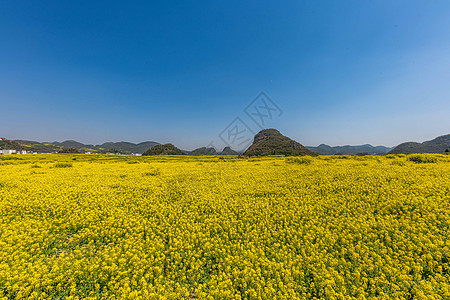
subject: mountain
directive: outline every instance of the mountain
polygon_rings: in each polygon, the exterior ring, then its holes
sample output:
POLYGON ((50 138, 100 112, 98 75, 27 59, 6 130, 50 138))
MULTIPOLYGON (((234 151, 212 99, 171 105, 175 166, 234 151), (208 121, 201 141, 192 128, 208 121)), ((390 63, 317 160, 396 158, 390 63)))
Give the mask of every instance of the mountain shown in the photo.
POLYGON ((183 151, 179 149, 172 144, 166 144, 162 145, 157 145, 149 149, 141 155, 144 155, 142 156, 151 155, 185 155, 187 154, 183 151))
POLYGON ((50 143, 53 144, 55 146, 65 148, 81 149, 86 147, 87 146, 79 142, 72 140, 68 140, 60 143, 56 142, 50 143))
POLYGON ((440 136, 432 140, 421 143, 413 142, 409 142, 403 143, 397 146, 388 153, 391 154, 401 154, 424 153, 444 153, 448 148, 450 151, 450 134, 446 135, 440 136))
POLYGON ((220 154, 221 155, 239 155, 239 153, 233 150, 228 146, 226 146, 222 151, 220 154))
POLYGON ((385 154, 391 150, 392 148, 387 147, 383 146, 373 146, 369 144, 354 146, 347 145, 345 146, 336 146, 332 147, 328 145, 324 144, 320 144, 320 145, 316 147, 310 146, 305 147, 310 150, 321 155, 331 155, 338 154, 353 155, 361 153, 365 153, 374 155, 379 154, 385 154))
POLYGON ((103 152, 109 152, 132 153, 138 153, 142 154, 143 153, 149 149, 157 145, 159 145, 159 143, 151 141, 146 141, 148 142, 143 142, 136 144, 128 142, 108 142, 98 146, 93 146, 98 150, 99 150, 103 152))
POLYGON ((46 153, 57 152, 63 148, 50 143, 42 143, 34 141, 20 140, 15 140, 12 142, 14 142, 20 145, 21 149, 24 150, 36 152, 41 153, 46 153))
MULTIPOLYGON (((261 131, 256 135, 253 143, 244 153, 245 156, 278 154, 285 155, 312 155, 316 154, 325 155, 343 154, 352 155, 363 153, 375 155, 405 153, 403 154, 418 153, 444 153, 448 148, 450 152, 450 134, 446 135, 440 136, 432 140, 421 143, 413 142, 409 142, 403 143, 394 148, 382 146, 373 146, 369 144, 354 146, 330 146, 322 143, 318 147, 310 146, 305 147, 298 143, 284 136, 275 129, 266 129, 261 131)), ((159 143, 152 141, 143 142, 136 144, 129 142, 107 142, 100 145, 93 145, 85 144, 72 140, 68 140, 61 142, 40 142, 24 140, 11 140, 4 138, 0 138, 0 149, 24 150, 41 153, 47 153, 58 152, 64 149, 71 148, 77 149, 81 152, 104 153, 141 154, 155 146, 160 145, 159 143)), ((222 152, 218 153, 214 148, 201 147, 191 152, 183 151, 184 154, 197 155, 238 155, 240 154, 229 147, 225 147, 222 152)))
POLYGON ((245 156, 255 156, 278 155, 286 155, 290 156, 305 155, 316 155, 314 152, 308 149, 299 143, 287 137, 282 135, 278 130, 274 129, 264 129, 255 135, 253 143, 243 154, 245 156))
POLYGON ((389 151, 393 149, 393 147, 379 146, 375 146, 373 147, 381 153, 388 153, 389 151))
POLYGON ((192 151, 184 151, 186 154, 195 156, 208 155, 239 155, 240 153, 233 150, 228 146, 227 146, 221 151, 223 152, 218 152, 212 147, 204 147, 198 148, 192 151))
MULTIPOLYGON (((136 144, 128 142, 109 142, 97 145, 84 144, 73 140, 69 140, 61 142, 44 142, 42 143, 34 141, 20 140, 13 140, 14 146, 11 144, 9 149, 18 150, 27 150, 41 153, 58 152, 63 149, 74 148, 81 151, 79 152, 107 153, 111 152, 114 153, 120 153, 127 154, 136 153, 141 154, 152 147, 160 144, 152 141, 143 142, 136 144)), ((6 143, 1 144, 6 147, 6 143)))
POLYGON ((306 146, 306 148, 318 154, 323 155, 332 155, 338 153, 335 149, 333 149, 335 148, 325 144, 320 144, 320 145, 316 147, 310 146, 306 146))
POLYGON ((20 144, 15 141, 12 141, 8 139, 4 138, 0 138, 0 149, 9 150, 22 150, 24 149, 20 144))
POLYGON ((219 155, 213 147, 208 148, 206 147, 200 147, 202 148, 198 148, 190 152, 189 151, 189 155, 199 156, 200 155, 219 155))

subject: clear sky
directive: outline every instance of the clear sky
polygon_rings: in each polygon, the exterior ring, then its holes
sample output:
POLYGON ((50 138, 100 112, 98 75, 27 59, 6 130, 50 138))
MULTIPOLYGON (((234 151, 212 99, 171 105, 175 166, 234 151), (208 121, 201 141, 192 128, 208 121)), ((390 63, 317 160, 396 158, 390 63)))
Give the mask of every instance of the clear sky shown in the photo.
POLYGON ((138 1, 0 1, 0 137, 49 141, 74 139, 84 143, 99 144, 108 141, 146 141, 171 142, 183 149, 190 150, 213 142, 219 149, 223 144, 219 136, 237 116, 254 132, 260 129, 244 110, 261 91, 265 92, 280 109, 261 127, 272 127, 306 145, 328 144, 333 145, 366 144, 393 146, 405 141, 424 141, 450 132, 450 1, 138 1))

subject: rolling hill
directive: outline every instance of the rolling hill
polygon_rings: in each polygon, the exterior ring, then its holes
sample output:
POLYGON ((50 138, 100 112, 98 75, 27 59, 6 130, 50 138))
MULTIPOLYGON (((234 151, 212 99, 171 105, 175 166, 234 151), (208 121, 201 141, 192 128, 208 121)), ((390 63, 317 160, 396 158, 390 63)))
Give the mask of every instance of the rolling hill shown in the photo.
POLYGON ((391 150, 392 148, 387 147, 383 146, 373 146, 369 144, 354 146, 347 145, 343 146, 330 146, 325 144, 321 144, 317 147, 311 146, 306 146, 309 150, 313 151, 318 154, 323 155, 332 155, 339 154, 350 155, 354 155, 364 153, 375 155, 380 155, 385 154, 391 150))
POLYGON ((98 146, 93 146, 97 149, 102 151, 103 152, 108 152, 116 150, 122 153, 137 153, 141 154, 148 150, 149 149, 157 145, 159 145, 159 143, 151 141, 146 141, 148 142, 143 142, 136 144, 128 142, 112 142, 104 143, 98 146))
POLYGON ((401 154, 424 153, 444 153, 448 148, 450 151, 450 134, 446 135, 440 136, 432 140, 421 143, 413 142, 406 142, 399 145, 392 149, 388 154, 401 154))
POLYGON ((203 155, 218 155, 217 151, 212 147, 206 148, 208 147, 200 147, 202 148, 198 148, 188 153, 190 155, 198 156, 203 155))
POLYGON ((159 143, 151 141, 143 142, 136 144, 128 142, 109 142, 97 145, 84 144, 73 140, 69 140, 61 142, 40 142, 24 140, 14 140, 2 139, 0 143, 0 149, 26 150, 41 153, 48 153, 61 151, 63 149, 71 148, 79 150, 81 152, 106 153, 110 152, 115 153, 131 154, 134 153, 141 154, 159 143))
POLYGON ((226 146, 222 151, 220 154, 221 155, 238 155, 240 154, 236 151, 235 151, 228 146, 226 146))
POLYGON ((144 155, 142 156, 153 155, 185 155, 187 154, 183 151, 179 149, 172 144, 165 144, 161 145, 157 145, 149 149, 141 155, 144 155))
POLYGON ((23 150, 24 148, 21 144, 16 141, 12 141, 8 139, 4 138, 0 138, 0 149, 15 150, 23 150))
MULTIPOLYGON (((448 149, 450 152, 450 134, 446 135, 440 136, 432 140, 421 143, 415 142, 409 142, 403 143, 393 148, 382 146, 373 146, 369 144, 353 146, 349 145, 341 146, 331 146, 324 144, 317 146, 304 146, 282 135, 278 130, 272 129, 266 129, 259 132, 255 137, 254 142, 243 154, 247 156, 253 156, 279 154, 284 155, 331 155, 340 154, 353 155, 363 153, 375 155, 391 154, 432 153, 443 153, 448 149)), ((0 149, 24 150, 41 153, 47 153, 58 152, 63 149, 72 148, 79 150, 80 152, 103 153, 142 154, 153 147, 161 144, 153 141, 148 141, 135 144, 130 142, 108 142, 98 145, 85 144, 72 140, 68 140, 61 142, 41 142, 25 140, 11 140, 4 138, 0 138, 0 149)), ((190 151, 182 151, 186 154, 193 155, 237 155, 240 154, 229 147, 225 147, 222 152, 217 152, 214 148, 203 147, 190 151)))

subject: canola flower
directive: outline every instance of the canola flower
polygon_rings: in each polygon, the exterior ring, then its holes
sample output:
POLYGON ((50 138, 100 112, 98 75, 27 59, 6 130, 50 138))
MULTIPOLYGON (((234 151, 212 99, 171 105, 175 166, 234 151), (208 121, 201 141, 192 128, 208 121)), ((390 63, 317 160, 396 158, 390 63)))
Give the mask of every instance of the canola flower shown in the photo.
POLYGON ((0 299, 188 299, 193 292, 197 299, 450 299, 450 156, 441 155, 365 157, 337 156, 306 158, 273 157, 250 159, 230 157, 140 157, 67 155, 0 156, 0 299))

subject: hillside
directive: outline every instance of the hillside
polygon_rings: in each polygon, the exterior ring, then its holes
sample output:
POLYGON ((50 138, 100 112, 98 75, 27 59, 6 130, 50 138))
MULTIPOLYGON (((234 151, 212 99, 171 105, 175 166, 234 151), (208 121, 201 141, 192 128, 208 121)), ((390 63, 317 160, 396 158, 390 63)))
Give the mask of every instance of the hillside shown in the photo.
POLYGON ((190 155, 198 156, 201 155, 218 155, 217 151, 212 147, 206 148, 208 147, 200 147, 202 148, 198 148, 188 153, 190 155))
POLYGON ((239 155, 239 153, 235 151, 228 146, 226 146, 222 151, 220 154, 221 155, 239 155))
POLYGON ((432 140, 421 143, 413 142, 406 142, 399 145, 390 151, 389 154, 401 154, 424 153, 444 153, 448 148, 450 151, 450 134, 446 135, 440 136, 432 140))
POLYGON ((361 153, 366 153, 374 155, 379 154, 385 154, 391 150, 392 148, 387 147, 383 146, 373 146, 369 144, 353 146, 348 145, 344 146, 331 146, 324 144, 322 144, 316 147, 310 146, 306 146, 309 150, 313 151, 318 154, 323 155, 331 155, 338 154, 353 155, 361 153))
MULTIPOLYGON (((415 142, 405 142, 393 148, 382 146, 373 146, 369 144, 353 146, 349 145, 341 146, 331 146, 324 144, 317 146, 304 146, 282 135, 276 129, 267 129, 259 132, 255 137, 254 143, 244 152, 244 155, 253 156, 278 154, 285 155, 311 155, 315 154, 326 155, 344 154, 349 155, 364 153, 375 155, 391 154, 432 153, 444 153, 446 149, 450 149, 450 134, 446 135, 440 136, 432 140, 421 143, 415 142)), ((72 140, 68 140, 61 142, 40 142, 24 140, 11 140, 4 138, 0 138, 0 149, 24 150, 42 153, 60 152, 62 149, 73 148, 82 152, 103 153, 142 154, 152 147, 160 144, 153 141, 148 141, 135 144, 130 142, 108 142, 98 145, 85 144, 72 140)), ((195 155, 238 155, 240 154, 229 147, 225 147, 222 152, 217 152, 214 148, 202 147, 189 152, 183 150, 184 154, 195 155)))
POLYGON ((94 146, 95 148, 93 149, 99 150, 103 152, 111 152, 118 151, 122 153, 137 153, 141 154, 148 150, 149 149, 157 145, 159 145, 159 143, 151 141, 146 141, 148 142, 143 142, 136 144, 129 142, 110 142, 104 143, 100 145, 94 146))
POLYGON ((287 137, 282 135, 278 130, 274 129, 264 129, 255 135, 253 144, 242 154, 245 156, 255 156, 278 155, 296 156, 299 155, 316 155, 314 152, 308 149, 299 143, 287 137))
POLYGON ((22 140, 15 140, 11 141, 4 138, 4 141, 9 141, 9 143, 3 142, 0 147, 4 146, 4 149, 25 150, 43 153, 57 152, 63 149, 73 148, 81 151, 82 152, 105 153, 121 153, 126 154, 137 153, 141 154, 150 148, 160 143, 151 141, 143 142, 136 144, 128 142, 109 142, 97 145, 84 144, 73 140, 69 140, 61 142, 44 142, 42 143, 34 141, 22 140))
POLYGON ((54 142, 50 144, 52 144, 59 147, 66 148, 81 149, 87 147, 84 144, 73 140, 67 140, 60 143, 58 142, 54 142))
POLYGON ((22 146, 25 150, 41 153, 48 153, 57 152, 61 150, 63 148, 50 143, 42 143, 34 141, 22 140, 13 140, 22 146))
POLYGON ((20 144, 15 141, 12 141, 8 139, 4 138, 0 138, 0 149, 3 150, 3 149, 10 150, 22 150, 24 149, 20 144))
POLYGON ((142 156, 151 155, 185 155, 187 154, 183 151, 179 149, 172 144, 165 144, 161 145, 157 145, 149 149, 141 155, 144 155, 142 156))

